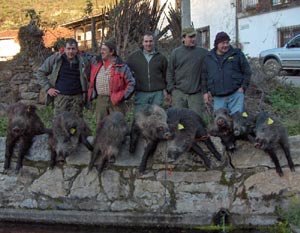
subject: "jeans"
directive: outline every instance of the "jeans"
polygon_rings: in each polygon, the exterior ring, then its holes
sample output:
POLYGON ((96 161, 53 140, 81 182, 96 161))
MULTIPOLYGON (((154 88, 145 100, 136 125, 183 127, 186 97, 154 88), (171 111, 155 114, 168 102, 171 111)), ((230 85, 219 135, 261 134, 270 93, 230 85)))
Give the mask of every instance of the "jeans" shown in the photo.
POLYGON ((221 108, 226 108, 230 110, 230 113, 231 115, 235 113, 236 112, 244 112, 244 93, 237 91, 232 94, 224 97, 219 97, 215 96, 214 99, 214 111, 215 111, 221 108))
POLYGON ((164 99, 164 95, 163 90, 159 90, 161 91, 146 92, 142 92, 140 91, 136 92, 134 102, 134 113, 135 113, 141 110, 145 105, 150 104, 150 105, 155 104, 161 106, 163 105, 164 99))

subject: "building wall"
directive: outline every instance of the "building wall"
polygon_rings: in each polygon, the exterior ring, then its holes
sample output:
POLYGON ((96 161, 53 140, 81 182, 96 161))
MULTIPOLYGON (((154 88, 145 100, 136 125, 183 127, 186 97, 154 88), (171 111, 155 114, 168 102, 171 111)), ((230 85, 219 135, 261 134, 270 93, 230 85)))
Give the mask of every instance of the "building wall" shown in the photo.
POLYGON ((16 55, 16 54, 20 52, 20 46, 17 41, 16 41, 13 39, 1 39, 0 42, 0 61, 4 61, 12 59, 12 57, 16 55))
POLYGON ((235 40, 235 9, 233 0, 216 0, 212 1, 202 0, 191 0, 191 20, 194 25, 196 29, 208 26, 210 26, 210 48, 213 48, 214 39, 216 34, 221 31, 227 32, 231 38, 233 43, 235 40))
POLYGON ((277 32, 278 28, 290 26, 300 25, 300 7, 296 7, 294 8, 281 10, 274 12, 252 16, 239 19, 239 40, 242 44, 244 53, 252 57, 257 57, 260 51, 264 50, 278 47, 278 34, 277 32))

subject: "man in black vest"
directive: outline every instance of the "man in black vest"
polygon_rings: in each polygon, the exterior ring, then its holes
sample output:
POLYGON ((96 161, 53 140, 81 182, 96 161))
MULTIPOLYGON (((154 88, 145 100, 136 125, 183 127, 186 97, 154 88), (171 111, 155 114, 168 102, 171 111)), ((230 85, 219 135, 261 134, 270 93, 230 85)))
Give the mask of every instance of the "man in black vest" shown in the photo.
POLYGON ((71 111, 82 117, 84 104, 86 104, 87 96, 89 65, 86 59, 78 54, 78 42, 74 39, 71 38, 66 40, 64 51, 63 53, 56 53, 46 59, 37 72, 37 78, 39 83, 46 92, 47 96, 47 104, 53 101, 54 105, 54 114, 57 115, 63 111, 71 111))

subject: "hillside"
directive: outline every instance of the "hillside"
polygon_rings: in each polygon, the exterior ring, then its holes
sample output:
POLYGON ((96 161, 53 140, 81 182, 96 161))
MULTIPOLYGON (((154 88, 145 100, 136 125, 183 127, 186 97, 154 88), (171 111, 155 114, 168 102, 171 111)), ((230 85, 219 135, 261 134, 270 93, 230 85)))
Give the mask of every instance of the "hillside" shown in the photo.
MULTIPOLYGON (((71 0, 73 1, 65 0, 55 1, 49 0, 9 0, 11 1, 4 0, 0 0, 1 9, 0 14, 0 32, 13 29, 17 29, 21 26, 28 24, 28 19, 25 15, 27 9, 33 8, 38 14, 40 11, 41 20, 47 22, 52 23, 56 22, 59 24, 71 21, 77 19, 84 17, 84 10, 86 7, 86 0, 71 0)), ((94 8, 94 13, 100 13, 105 5, 113 4, 116 0, 92 0, 94 8)))

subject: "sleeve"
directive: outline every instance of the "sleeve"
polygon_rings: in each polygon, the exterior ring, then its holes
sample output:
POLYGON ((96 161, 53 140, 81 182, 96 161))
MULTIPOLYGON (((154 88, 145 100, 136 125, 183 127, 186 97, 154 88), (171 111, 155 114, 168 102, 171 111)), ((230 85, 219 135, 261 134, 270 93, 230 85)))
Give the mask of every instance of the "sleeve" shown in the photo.
POLYGON ((162 64, 163 72, 163 76, 165 80, 166 85, 167 83, 167 77, 166 79, 167 76, 168 62, 167 58, 164 56, 163 57, 163 66, 162 64))
POLYGON ((167 92, 170 93, 172 92, 175 86, 175 70, 174 72, 175 66, 175 55, 174 50, 171 54, 170 59, 168 63, 167 70, 166 78, 167 84, 167 92))
POLYGON ((241 60, 240 58, 240 63, 241 71, 243 75, 243 78, 242 87, 244 90, 245 91, 249 85, 252 73, 251 70, 251 68, 248 61, 247 60, 247 59, 243 53, 241 52, 240 56, 241 60))
POLYGON ((126 78, 127 83, 127 87, 125 92, 124 94, 124 98, 125 100, 130 98, 133 93, 134 93, 135 87, 135 80, 129 67, 127 64, 124 64, 124 74, 126 78))
POLYGON ((46 91, 51 88, 51 85, 49 81, 48 75, 49 75, 52 73, 53 69, 53 67, 55 59, 55 55, 51 55, 53 56, 48 57, 40 67, 37 71, 36 75, 37 79, 37 81, 42 88, 46 91))
POLYGON ((203 93, 204 94, 208 92, 207 82, 208 76, 206 61, 206 58, 205 58, 202 65, 201 80, 201 89, 203 93))

